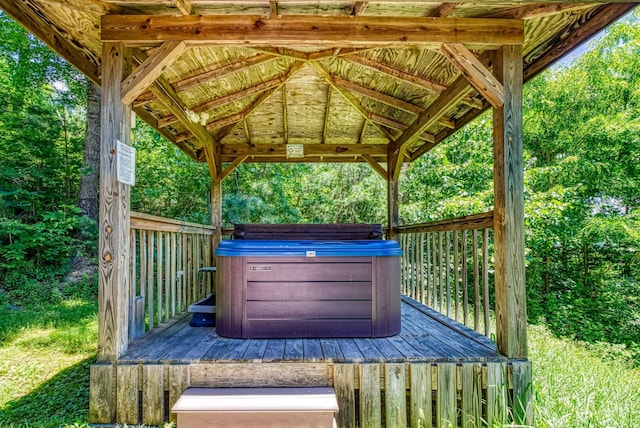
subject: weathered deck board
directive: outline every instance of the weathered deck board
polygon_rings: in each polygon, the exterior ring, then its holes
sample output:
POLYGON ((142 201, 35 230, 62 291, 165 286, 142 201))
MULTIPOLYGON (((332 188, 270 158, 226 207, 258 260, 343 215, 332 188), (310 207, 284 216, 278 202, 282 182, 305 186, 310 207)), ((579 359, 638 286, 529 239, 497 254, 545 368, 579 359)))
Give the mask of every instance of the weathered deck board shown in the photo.
POLYGON ((294 339, 231 339, 217 336, 215 329, 202 327, 194 328, 188 326, 189 316, 158 326, 141 338, 132 342, 127 353, 119 359, 119 363, 168 363, 172 364, 202 362, 238 362, 242 363, 273 362, 385 363, 466 361, 477 362, 499 361, 499 357, 494 344, 484 336, 429 309, 410 299, 402 297, 402 329, 399 335, 386 338, 350 338, 340 339, 316 338, 294 339))

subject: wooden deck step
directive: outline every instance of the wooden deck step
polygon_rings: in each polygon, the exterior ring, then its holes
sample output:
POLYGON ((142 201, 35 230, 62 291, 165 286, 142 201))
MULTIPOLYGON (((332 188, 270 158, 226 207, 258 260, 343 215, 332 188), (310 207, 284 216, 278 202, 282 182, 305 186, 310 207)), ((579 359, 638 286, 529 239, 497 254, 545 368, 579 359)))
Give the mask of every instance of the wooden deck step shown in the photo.
POLYGON ((177 414, 177 425, 181 428, 202 428, 207 427, 248 428, 252 427, 269 428, 288 426, 316 428, 335 428, 334 413, 338 411, 337 399, 333 388, 327 387, 314 388, 187 388, 171 410, 177 414))

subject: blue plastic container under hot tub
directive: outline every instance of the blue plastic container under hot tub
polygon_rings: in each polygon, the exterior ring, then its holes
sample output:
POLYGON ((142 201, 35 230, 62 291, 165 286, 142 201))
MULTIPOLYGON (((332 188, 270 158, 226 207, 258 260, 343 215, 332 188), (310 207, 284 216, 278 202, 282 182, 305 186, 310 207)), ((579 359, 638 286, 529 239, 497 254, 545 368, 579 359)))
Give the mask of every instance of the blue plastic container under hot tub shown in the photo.
POLYGON ((337 241, 305 240, 291 241, 240 240, 221 242, 216 251, 218 262, 218 288, 216 322, 218 334, 228 337, 251 338, 336 337, 383 337, 397 334, 400 330, 400 258, 402 252, 397 242, 376 240, 360 241, 337 241))

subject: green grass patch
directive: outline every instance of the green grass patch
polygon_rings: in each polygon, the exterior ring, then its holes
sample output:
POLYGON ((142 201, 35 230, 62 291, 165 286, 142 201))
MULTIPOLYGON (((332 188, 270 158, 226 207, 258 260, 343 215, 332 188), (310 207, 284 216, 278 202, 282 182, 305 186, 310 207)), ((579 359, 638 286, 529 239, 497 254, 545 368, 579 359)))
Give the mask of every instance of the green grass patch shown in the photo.
POLYGON ((48 428, 85 423, 88 417, 89 367, 94 360, 97 346, 97 303, 92 301, 72 300, 56 304, 18 309, 0 308, 0 386, 0 427, 39 427, 48 428))
POLYGON ((587 345, 567 339, 556 338, 546 329, 540 326, 529 326, 529 343, 530 355, 533 365, 534 399, 533 407, 536 427, 549 428, 563 427, 572 428, 595 428, 599 427, 616 428, 640 427, 640 368, 633 365, 633 360, 624 356, 612 357, 610 353, 604 361, 601 353, 591 345, 587 345))
MULTIPOLYGON (((0 306, 0 428, 63 427, 85 427, 88 419, 89 365, 94 361, 97 343, 97 302, 89 300, 75 299, 56 304, 44 305, 17 310, 0 306)), ((625 353, 611 353, 609 344, 596 347, 567 339, 556 338, 544 327, 532 325, 529 329, 530 358, 533 363, 534 395, 534 426, 544 428, 640 427, 640 370, 625 353)))

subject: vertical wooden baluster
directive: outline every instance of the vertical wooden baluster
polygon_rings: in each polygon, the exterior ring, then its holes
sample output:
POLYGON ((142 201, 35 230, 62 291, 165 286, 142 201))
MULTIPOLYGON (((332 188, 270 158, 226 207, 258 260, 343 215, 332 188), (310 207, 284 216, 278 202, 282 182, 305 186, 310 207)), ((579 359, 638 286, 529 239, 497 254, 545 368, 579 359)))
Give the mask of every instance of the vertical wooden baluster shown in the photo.
POLYGON ((135 303, 137 294, 137 253, 136 230, 130 227, 130 265, 129 282, 130 286, 129 301, 129 330, 128 337, 130 341, 134 336, 136 321, 136 307, 135 303))
MULTIPOLYGON (((143 299, 142 300, 146 303, 145 299, 147 292, 147 230, 141 230, 140 233, 140 295, 143 299)), ((145 310, 142 311, 143 317, 145 313, 145 310)))
POLYGON ((443 232, 438 232, 438 245, 439 249, 438 253, 439 267, 438 271, 439 289, 439 312, 443 314, 444 289, 443 276, 444 278, 443 265, 444 261, 443 246, 443 232))
POLYGON ((422 231, 419 235, 419 289, 420 293, 418 301, 423 302, 424 298, 424 243, 425 235, 422 231))
POLYGON ((437 281, 438 277, 437 274, 438 268, 437 253, 438 255, 437 248, 437 234, 435 231, 432 235, 432 251, 433 273, 433 281, 432 294, 431 298, 432 302, 431 308, 435 310, 438 308, 436 308, 437 302, 436 304, 437 288, 437 281))
POLYGON ((415 232, 411 234, 412 242, 412 261, 411 266, 412 270, 411 274, 412 288, 412 298, 419 301, 419 294, 417 290, 417 278, 418 274, 417 269, 417 260, 418 254, 417 237, 417 233, 415 232))
POLYGON ((157 306, 157 321, 159 325, 163 319, 163 268, 162 264, 163 258, 163 241, 164 233, 160 231, 156 234, 157 238, 157 244, 156 249, 157 255, 156 259, 157 285, 156 292, 157 296, 156 300, 157 306))
POLYGON ((473 309, 474 311, 474 330, 479 331, 480 300, 480 294, 479 289, 480 283, 479 279, 478 256, 477 229, 472 229, 472 246, 473 268, 474 299, 473 309))
POLYGON ((464 230, 462 240, 462 276, 463 298, 463 324, 467 326, 469 321, 468 318, 468 290, 467 257, 467 243, 468 235, 466 230, 464 230))
POLYGON ((165 303, 164 318, 166 322, 171 316, 170 311, 171 270, 170 259, 171 248, 170 247, 170 237, 171 233, 167 232, 164 237, 164 241, 165 247, 163 264, 165 273, 164 274, 164 285, 165 303))
POLYGON ((430 302, 429 301, 431 293, 432 281, 431 250, 431 233, 427 232, 425 235, 426 247, 426 264, 427 262, 426 271, 426 293, 423 298, 423 304, 430 306, 430 302))
POLYGON ((450 231, 445 231, 445 243, 446 247, 445 252, 445 269, 446 269, 445 273, 446 293, 446 314, 449 318, 450 314, 451 297, 450 282, 450 268, 451 264, 450 257, 450 242, 451 238, 450 235, 450 231))
POLYGON ((459 307, 460 303, 459 288, 459 242, 459 231, 454 231, 453 233, 454 259, 453 263, 454 269, 454 290, 455 296, 454 300, 455 308, 455 320, 458 321, 459 319, 459 307))
POLYGON ((154 322, 155 317, 154 306, 154 261, 155 257, 154 252, 154 248, 155 232, 150 229, 148 237, 148 245, 147 249, 148 253, 147 260, 147 297, 148 315, 149 329, 153 328, 155 323, 154 322))
POLYGON ((489 292, 488 263, 488 242, 489 236, 488 229, 484 228, 483 231, 483 247, 482 256, 483 262, 482 271, 482 280, 484 296, 484 314, 485 330, 485 334, 488 338, 490 335, 490 316, 489 309, 490 311, 489 292))
POLYGON ((401 271, 400 269, 401 277, 401 292, 403 295, 407 295, 406 278, 407 253, 406 236, 403 232, 400 236, 400 244, 402 249, 401 266, 401 271))
POLYGON ((170 259, 171 267, 170 273, 171 287, 171 314, 173 318, 176 314, 176 310, 177 296, 176 290, 177 286, 177 263, 176 259, 177 253, 177 248, 176 233, 172 231, 171 236, 171 261, 170 259))

